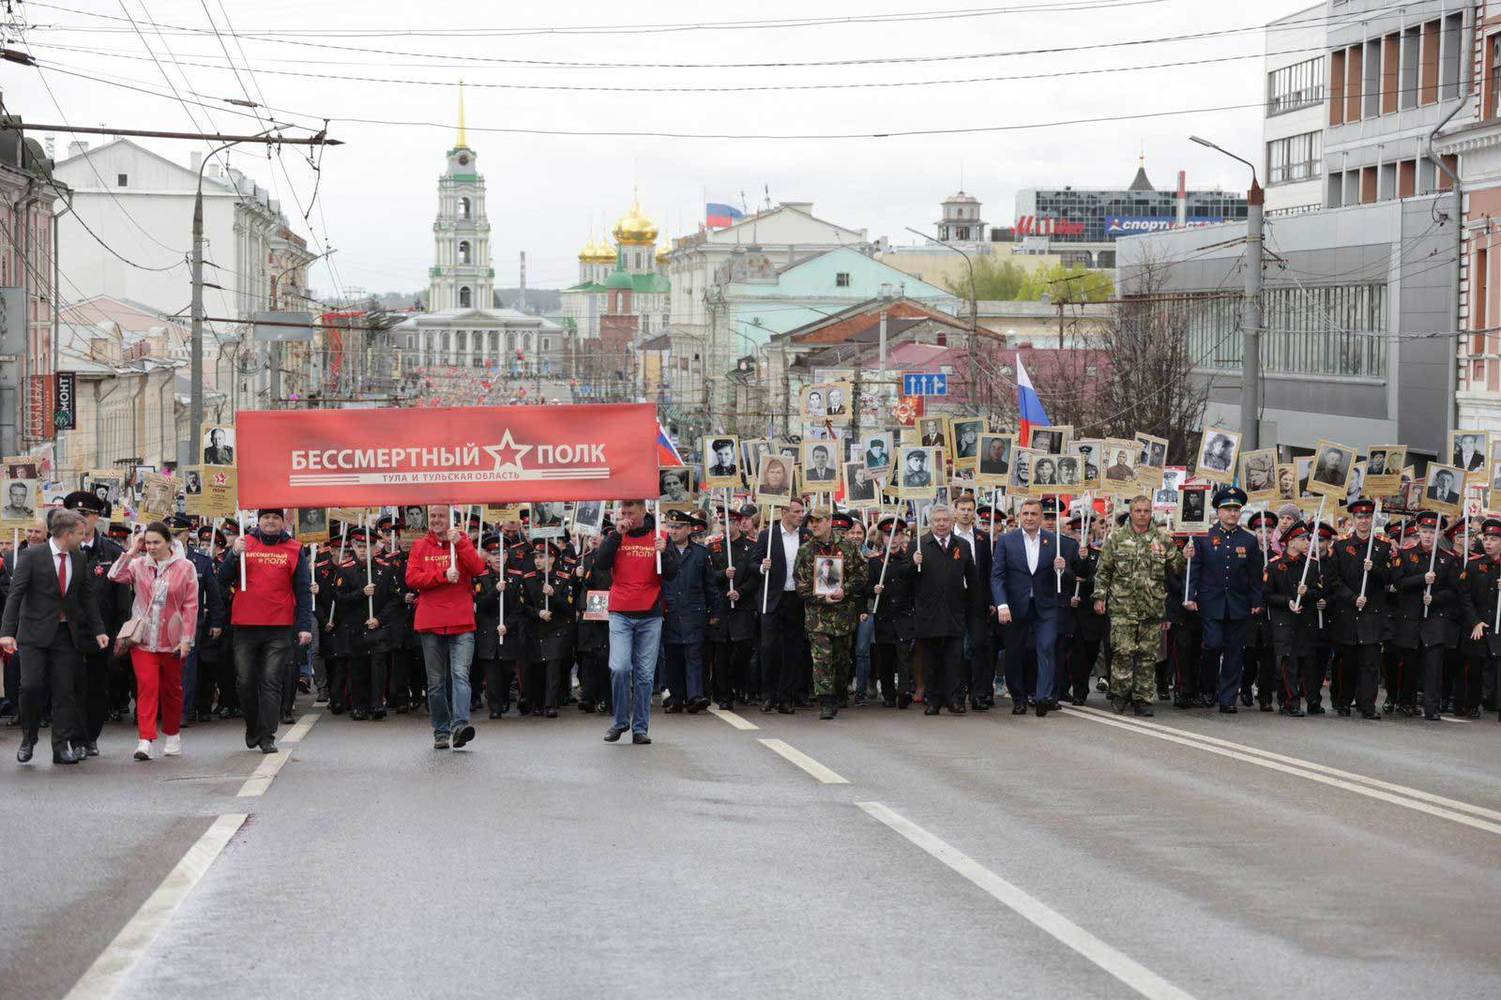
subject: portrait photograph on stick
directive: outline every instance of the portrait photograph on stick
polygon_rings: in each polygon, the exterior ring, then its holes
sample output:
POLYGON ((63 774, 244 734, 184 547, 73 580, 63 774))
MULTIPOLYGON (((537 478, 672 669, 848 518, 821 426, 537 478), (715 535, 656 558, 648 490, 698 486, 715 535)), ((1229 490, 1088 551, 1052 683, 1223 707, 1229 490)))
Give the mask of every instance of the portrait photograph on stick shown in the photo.
POLYGON ((687 466, 669 466, 659 468, 659 501, 664 502, 681 503, 690 501, 694 494, 694 479, 693 470, 687 466))
POLYGON ((982 434, 979 444, 979 456, 977 472, 977 480, 980 485, 986 487, 1005 486, 1010 472, 1013 447, 1013 436, 1006 434, 988 434, 982 434))
POLYGON ((807 492, 834 492, 840 487, 840 468, 836 459, 840 446, 837 442, 825 441, 803 441, 802 446, 802 481, 807 492))
POLYGON ((1264 448, 1242 454, 1240 458, 1240 469, 1239 476, 1242 488, 1246 491, 1249 503, 1258 503, 1278 499, 1277 478, 1277 454, 1275 448, 1264 448))
POLYGON ((712 435, 703 437, 704 473, 702 485, 707 488, 739 487, 741 483, 738 440, 734 436, 720 435, 712 435))
POLYGON ((814 556, 814 594, 819 597, 832 595, 842 589, 844 568, 842 556, 814 556))
POLYGON ((1461 507, 1466 477, 1464 470, 1457 467, 1430 463, 1424 481, 1423 500, 1425 505, 1448 516, 1458 515, 1461 507))
POLYGON ((1030 441, 1026 444, 1030 449, 1056 455, 1063 454, 1072 437, 1072 426, 1066 425, 1054 425, 1048 426, 1033 427, 1030 441))
POLYGON ((755 490, 758 503, 783 505, 791 498, 796 463, 780 454, 768 454, 762 462, 755 490))
POLYGON ((899 449, 897 480, 896 484, 899 496, 904 499, 933 499, 942 478, 942 449, 935 447, 906 446, 899 449))
POLYGON ((1448 436, 1448 450, 1451 457, 1449 464, 1464 471, 1471 481, 1483 481, 1487 479, 1488 445, 1488 436, 1486 432, 1477 430, 1450 430, 1448 436))
POLYGON ((979 441, 986 429, 986 421, 982 418, 958 418, 951 421, 952 447, 952 463, 955 469, 975 469, 979 456, 979 441))
POLYGON ((1218 428, 1204 428, 1194 471, 1195 477, 1221 483, 1231 483, 1234 478, 1240 439, 1239 432, 1218 428))
POLYGON ((1315 444, 1314 461, 1310 473, 1307 489, 1312 494, 1343 500, 1348 492, 1349 481, 1355 462, 1355 449, 1330 441, 1320 440, 1315 444))

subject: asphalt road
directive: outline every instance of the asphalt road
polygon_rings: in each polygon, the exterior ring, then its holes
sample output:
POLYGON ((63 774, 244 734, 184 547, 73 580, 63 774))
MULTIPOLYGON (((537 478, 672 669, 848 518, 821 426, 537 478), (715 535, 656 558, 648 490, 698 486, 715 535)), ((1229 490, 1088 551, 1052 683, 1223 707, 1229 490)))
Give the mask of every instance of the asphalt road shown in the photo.
POLYGON ((605 720, 567 710, 559 720, 479 721, 479 738, 463 753, 434 752, 422 719, 359 723, 321 715, 277 763, 243 750, 236 721, 191 727, 182 759, 132 763, 130 729, 108 727, 101 757, 75 768, 0 766, 0 996, 243 997, 989 997, 1495 997, 1501 966, 1501 723, 1433 722, 1162 712, 1148 724, 1093 709, 1017 719, 1006 712, 934 719, 875 707, 845 711, 835 722, 745 712, 746 731, 713 716, 656 716, 650 748, 600 742, 605 720), (184 885, 182 859, 211 830, 234 830, 226 846, 184 885), (253 770, 280 766, 261 796, 240 796, 253 770))

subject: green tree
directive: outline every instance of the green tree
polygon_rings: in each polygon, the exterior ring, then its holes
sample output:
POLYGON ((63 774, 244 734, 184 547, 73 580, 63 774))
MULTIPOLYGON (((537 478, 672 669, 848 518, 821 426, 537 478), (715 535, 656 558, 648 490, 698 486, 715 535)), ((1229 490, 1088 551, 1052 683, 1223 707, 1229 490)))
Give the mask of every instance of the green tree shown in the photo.
POLYGON ((1070 267, 1056 265, 1028 273, 1016 298, 1035 301, 1040 300, 1044 293, 1049 293, 1051 302, 1078 303, 1110 300, 1114 292, 1114 279, 1106 272, 1089 270, 1077 265, 1070 267))
MULTIPOLYGON (((1027 270, 1011 260, 998 257, 982 256, 974 259, 975 298, 980 301, 993 300, 1012 300, 1023 297, 1019 293, 1027 278, 1027 270)), ((966 301, 970 298, 969 276, 967 270, 961 269, 954 277, 945 280, 946 287, 955 295, 966 301)))

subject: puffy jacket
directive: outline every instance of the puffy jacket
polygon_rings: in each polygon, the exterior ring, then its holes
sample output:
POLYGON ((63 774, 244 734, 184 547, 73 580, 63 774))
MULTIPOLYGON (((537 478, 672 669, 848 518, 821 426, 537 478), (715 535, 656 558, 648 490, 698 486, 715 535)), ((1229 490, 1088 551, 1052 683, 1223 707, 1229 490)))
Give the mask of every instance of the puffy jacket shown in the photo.
POLYGON ((485 572, 484 561, 466 534, 453 544, 458 573, 458 581, 450 583, 445 575, 450 565, 449 543, 431 531, 414 543, 407 560, 406 584, 418 593, 414 624, 415 631, 451 635, 476 631, 473 578, 485 572))

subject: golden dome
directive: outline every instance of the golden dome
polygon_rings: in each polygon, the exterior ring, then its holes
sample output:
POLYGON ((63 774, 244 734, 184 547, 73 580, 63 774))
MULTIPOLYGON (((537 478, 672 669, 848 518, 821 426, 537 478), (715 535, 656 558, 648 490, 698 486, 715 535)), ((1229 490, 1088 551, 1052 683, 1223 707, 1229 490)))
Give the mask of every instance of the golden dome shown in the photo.
POLYGON ((602 241, 596 242, 591 238, 578 255, 579 262, 586 264, 613 264, 617 258, 616 251, 606 242, 602 241))
POLYGON ((638 202, 633 202, 631 210, 619 219, 614 228, 613 235, 618 243, 633 245, 654 245, 658 235, 658 230, 654 223, 641 212, 638 202))
POLYGON ((657 248, 655 259, 658 264, 664 264, 668 263, 671 247, 665 244, 657 248))

